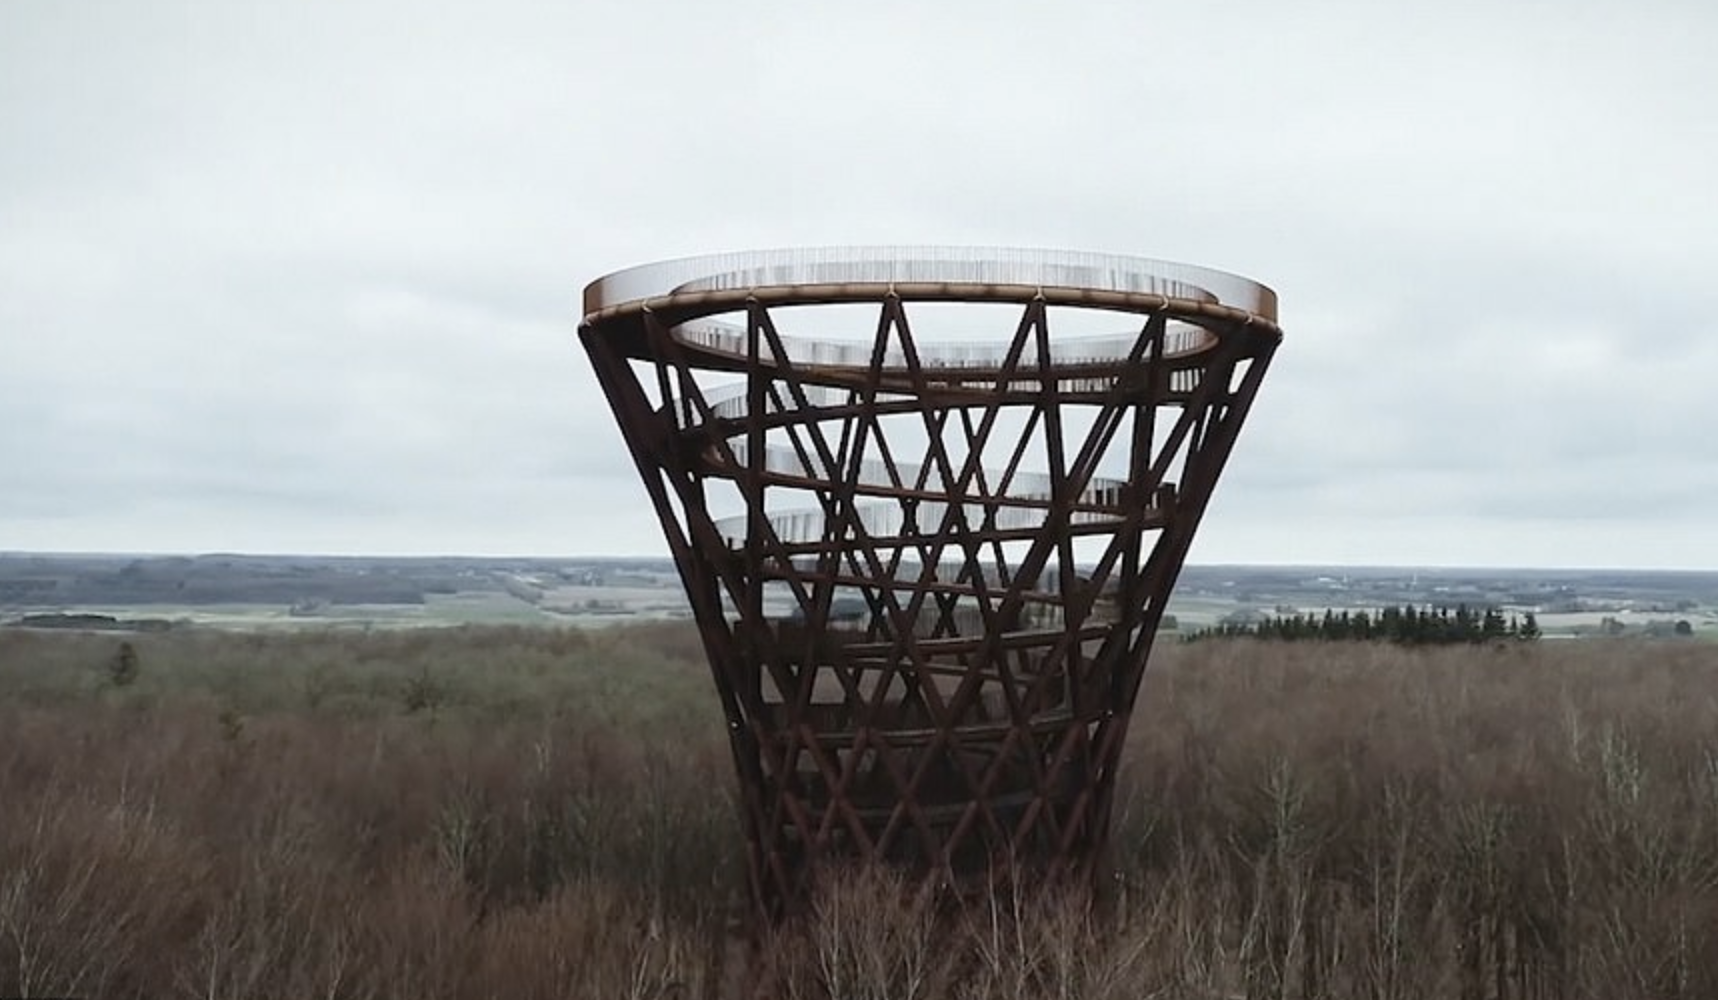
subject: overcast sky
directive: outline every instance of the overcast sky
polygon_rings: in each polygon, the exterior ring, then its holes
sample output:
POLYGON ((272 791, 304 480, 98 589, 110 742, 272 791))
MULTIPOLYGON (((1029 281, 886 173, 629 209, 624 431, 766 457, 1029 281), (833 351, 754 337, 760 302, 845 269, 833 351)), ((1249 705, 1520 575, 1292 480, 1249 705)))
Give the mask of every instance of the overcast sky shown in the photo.
POLYGON ((1181 260, 1248 275, 1278 290, 1286 339, 1201 530, 1195 562, 1718 568, 1718 60, 1718 5, 1705 1, 1442 3, 753 2, 0 0, 0 551, 662 554, 658 530, 574 335, 583 283, 630 264, 695 253, 792 245, 918 243, 1067 247, 1181 260))

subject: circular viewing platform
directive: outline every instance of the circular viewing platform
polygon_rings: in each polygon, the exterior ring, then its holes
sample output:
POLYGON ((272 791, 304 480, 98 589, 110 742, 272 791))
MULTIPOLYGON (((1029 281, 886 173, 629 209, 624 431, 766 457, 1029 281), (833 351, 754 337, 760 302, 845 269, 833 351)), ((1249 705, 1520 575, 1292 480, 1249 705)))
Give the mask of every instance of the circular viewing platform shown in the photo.
MULTIPOLYGON (((751 299, 771 305, 875 301, 881 294, 893 294, 906 301, 1029 301, 1038 297, 1052 304, 1131 312, 1164 312, 1177 317, 1277 326, 1276 293, 1260 283, 1223 271, 1160 260, 1089 252, 1000 248, 875 246, 753 251, 691 257, 642 265, 608 274, 585 287, 583 298, 584 324, 602 322, 626 313, 648 310, 672 314, 677 326, 690 319, 733 310, 751 299)), ((920 362, 931 367, 977 366, 993 360, 973 347, 930 348, 920 362)), ((686 327, 681 334, 694 344, 714 352, 732 351, 718 323, 686 327)), ((819 345, 840 348, 840 341, 822 340, 819 345)))

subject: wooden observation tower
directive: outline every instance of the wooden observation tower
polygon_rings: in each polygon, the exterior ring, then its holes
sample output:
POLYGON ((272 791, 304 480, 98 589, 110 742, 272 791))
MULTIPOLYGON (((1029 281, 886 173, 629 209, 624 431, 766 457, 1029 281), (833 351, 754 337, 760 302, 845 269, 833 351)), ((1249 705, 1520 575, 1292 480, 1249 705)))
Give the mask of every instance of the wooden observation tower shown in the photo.
POLYGON ((880 247, 733 254, 648 265, 601 278, 586 289, 580 335, 665 533, 706 648, 740 780, 751 884, 761 917, 775 918, 795 907, 818 863, 836 859, 879 860, 955 885, 1005 869, 1089 880, 1101 865, 1121 747, 1155 634, 1197 525, 1280 339, 1274 292, 1234 275, 1169 263, 1088 253, 880 247))

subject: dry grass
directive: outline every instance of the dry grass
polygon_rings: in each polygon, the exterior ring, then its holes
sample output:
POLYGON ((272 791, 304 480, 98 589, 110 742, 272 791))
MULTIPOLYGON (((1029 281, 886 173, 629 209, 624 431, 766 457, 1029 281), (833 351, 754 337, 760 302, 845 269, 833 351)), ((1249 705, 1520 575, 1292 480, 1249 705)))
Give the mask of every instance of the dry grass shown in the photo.
MULTIPOLYGON (((0 633, 0 995, 114 997, 724 997, 755 969, 731 938, 743 888, 726 750, 693 635, 665 626, 589 633, 504 629, 262 636, 191 633, 135 637, 136 678, 115 681, 115 637, 0 633)), ((781 998, 1466 997, 1718 997, 1718 646, 1674 643, 1560 643, 1482 651, 1231 642, 1164 649, 1149 678, 1126 767, 1103 917, 1079 898, 1003 892, 964 914, 943 913, 882 871, 832 874, 808 920, 781 932, 771 982, 781 998)))

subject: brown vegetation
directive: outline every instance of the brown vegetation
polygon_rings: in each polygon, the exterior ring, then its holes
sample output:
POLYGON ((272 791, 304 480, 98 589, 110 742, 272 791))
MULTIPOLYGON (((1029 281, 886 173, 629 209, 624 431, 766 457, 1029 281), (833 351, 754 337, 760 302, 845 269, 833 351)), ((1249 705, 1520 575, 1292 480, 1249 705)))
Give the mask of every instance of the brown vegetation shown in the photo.
MULTIPOLYGON (((589 633, 514 629, 252 635, 189 632, 134 636, 123 672, 117 636, 0 632, 0 995, 111 997, 732 997, 760 962, 732 943, 743 887, 726 746, 693 634, 664 625, 589 633)), ((787 998, 1086 997, 1716 997, 1718 986, 1718 646, 1686 643, 1546 643, 1490 649, 1214 642, 1161 650, 1134 726, 1103 917, 1075 899, 1001 891, 962 915, 944 913, 884 872, 832 876, 810 917, 777 940, 776 992, 787 998)))

